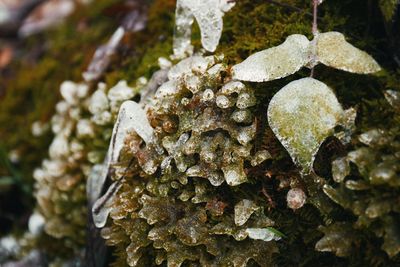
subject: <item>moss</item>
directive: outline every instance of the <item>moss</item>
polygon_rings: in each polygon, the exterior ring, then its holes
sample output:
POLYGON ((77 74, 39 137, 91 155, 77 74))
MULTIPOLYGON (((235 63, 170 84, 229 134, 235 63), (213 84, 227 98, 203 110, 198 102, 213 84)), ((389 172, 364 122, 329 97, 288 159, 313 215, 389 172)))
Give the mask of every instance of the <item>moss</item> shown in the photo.
MULTIPOLYGON (((398 255, 390 260, 380 248, 379 243, 370 229, 363 229, 355 245, 359 249, 353 253, 351 258, 340 258, 331 253, 314 251, 315 244, 329 231, 319 225, 335 225, 334 231, 342 230, 334 222, 354 223, 356 216, 328 199, 322 192, 320 186, 310 181, 302 180, 287 153, 272 134, 266 122, 266 108, 272 96, 283 86, 296 79, 310 75, 309 69, 305 69, 287 78, 267 83, 246 83, 247 87, 254 92, 257 98, 257 106, 251 109, 258 121, 255 146, 270 151, 274 159, 256 168, 246 168, 250 182, 231 189, 224 185, 217 189, 207 184, 207 189, 229 202, 228 213, 232 211, 232 204, 241 199, 251 199, 266 212, 275 223, 275 227, 285 234, 286 238, 276 243, 281 253, 273 256, 273 261, 280 266, 392 266, 399 263, 398 255), (308 189, 312 196, 303 208, 295 212, 286 207, 286 194, 290 183, 308 189)), ((31 170, 45 154, 50 134, 40 138, 31 138, 29 125, 36 120, 47 121, 54 112, 54 104, 57 98, 58 85, 65 79, 80 80, 82 71, 87 64, 96 47, 105 42, 117 25, 114 19, 104 16, 102 11, 116 1, 102 0, 88 8, 80 10, 65 24, 59 28, 28 40, 29 47, 36 47, 45 40, 48 47, 46 54, 37 62, 15 62, 11 68, 18 70, 9 78, 0 83, 1 87, 7 85, 7 93, 0 107, 0 122, 4 131, 0 133, 0 139, 7 140, 6 149, 17 148, 25 155, 21 163, 25 179, 30 182, 31 170), (77 31, 77 23, 85 26, 77 31), (59 62, 68 62, 68 68, 59 62), (28 104, 26 99, 33 99, 28 104), (83 14, 87 19, 81 20, 83 14)), ((385 70, 374 76, 366 76, 351 74, 321 66, 315 68, 315 77, 332 87, 345 108, 355 105, 358 109, 357 132, 362 132, 374 126, 388 124, 394 112, 386 108, 382 93, 384 89, 400 90, 400 76, 388 48, 390 44, 385 35, 383 19, 374 0, 369 6, 364 0, 344 0, 339 1, 325 1, 319 8, 319 31, 339 31, 344 33, 350 42, 374 56, 385 70)), ((253 53, 282 43, 289 34, 300 33, 311 38, 311 0, 288 0, 280 4, 262 0, 240 0, 232 10, 225 15, 222 39, 216 53, 225 54, 224 63, 230 66, 241 61, 253 53)), ((158 69, 157 58, 171 54, 175 1, 155 0, 149 5, 148 26, 145 31, 131 34, 124 39, 122 48, 118 52, 104 76, 107 85, 111 86, 123 78, 132 84, 140 75, 149 78, 158 69)), ((324 177, 328 183, 332 182, 330 159, 346 150, 350 151, 352 147, 329 148, 329 141, 322 148, 325 159, 318 168, 326 170, 324 177)), ((124 264, 127 256, 125 248, 131 242, 125 235, 120 241, 115 252, 120 266, 124 264)), ((113 226, 112 231, 132 231, 133 220, 126 219, 126 225, 113 226)), ((200 48, 199 29, 195 26, 193 33, 193 46, 200 48)), ((140 180, 128 181, 123 191, 127 194, 132 193, 132 186, 140 180)), ((184 210, 187 217, 198 215, 190 203, 184 210)), ((147 248, 147 244, 143 244, 145 248, 144 264, 155 257, 147 248)), ((103 145, 97 146, 88 142, 85 146, 104 151, 103 145)), ((169 201, 176 201, 177 195, 168 196, 169 201)), ((175 210, 181 207, 170 205, 168 209, 175 210)), ((155 205, 154 210, 163 206, 162 202, 155 205)), ((210 216, 210 224, 217 222, 210 216)), ((189 186, 194 187, 191 180, 189 186)))

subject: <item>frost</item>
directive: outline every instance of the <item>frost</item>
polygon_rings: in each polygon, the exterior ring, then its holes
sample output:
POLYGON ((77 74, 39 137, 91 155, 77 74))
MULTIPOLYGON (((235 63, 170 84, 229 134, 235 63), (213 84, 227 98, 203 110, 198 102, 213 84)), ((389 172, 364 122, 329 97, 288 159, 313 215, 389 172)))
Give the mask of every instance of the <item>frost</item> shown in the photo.
POLYGON ((272 231, 267 228, 248 228, 247 227, 246 232, 248 235, 248 237, 252 239, 266 241, 266 242, 274 240, 277 241, 281 239, 281 237, 276 234, 272 231))
POLYGON ((244 225, 254 212, 260 208, 252 201, 245 199, 244 199, 235 205, 234 212, 234 219, 236 226, 240 226, 244 225))
POLYGON ((301 166, 303 174, 307 174, 311 172, 315 156, 320 146, 325 139, 333 133, 333 129, 342 118, 344 114, 344 112, 336 97, 330 88, 323 83, 312 78, 305 78, 291 82, 280 90, 272 99, 268 108, 268 122, 277 137, 289 153, 295 163, 301 166))
POLYGON ((365 74, 374 73, 381 70, 381 69, 377 62, 369 55, 365 52, 355 47, 346 41, 344 35, 338 32, 328 32, 326 33, 321 33, 317 35, 317 55, 318 61, 325 65, 338 69, 354 73, 365 74))
POLYGON ((303 35, 295 34, 288 36, 284 43, 276 47, 270 48, 256 53, 247 58, 245 61, 236 65, 232 68, 234 79, 256 82, 264 82, 285 77, 296 72, 308 63, 309 59, 308 48, 310 41, 303 35))
POLYGON ((225 12, 229 11, 234 5, 234 3, 230 3, 226 0, 206 0, 202 1, 194 0, 178 0, 176 8, 176 23, 173 47, 175 58, 182 58, 193 53, 193 47, 191 44, 191 28, 195 17, 201 32, 201 39, 202 45, 207 51, 214 52, 219 42, 222 32, 223 24, 223 20, 222 18, 225 12))

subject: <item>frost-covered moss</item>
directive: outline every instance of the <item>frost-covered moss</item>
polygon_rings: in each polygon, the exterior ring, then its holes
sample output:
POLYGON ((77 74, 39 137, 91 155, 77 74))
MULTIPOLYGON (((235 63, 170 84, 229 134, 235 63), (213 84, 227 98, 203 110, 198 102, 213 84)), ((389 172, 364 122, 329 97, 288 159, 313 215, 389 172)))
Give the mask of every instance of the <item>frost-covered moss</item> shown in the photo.
MULTIPOLYGON (((162 156, 142 145, 140 138, 134 133, 129 137, 119 163, 112 167, 117 170, 114 180, 123 177, 121 188, 114 199, 111 217, 102 233, 108 244, 115 248, 115 266, 134 265, 150 266, 155 264, 188 265, 228 265, 295 266, 353 266, 395 265, 399 263, 396 242, 383 241, 382 237, 395 236, 393 217, 397 214, 397 207, 391 202, 389 212, 381 219, 363 220, 359 228, 356 222, 357 217, 370 218, 352 211, 347 200, 340 207, 321 190, 324 183, 330 184, 335 192, 346 192, 345 196, 364 202, 380 194, 393 198, 398 192, 395 187, 384 185, 371 186, 363 191, 349 190, 344 183, 333 183, 330 160, 338 155, 343 156, 360 146, 387 156, 373 162, 372 166, 385 162, 396 154, 390 150, 393 146, 382 144, 378 149, 354 143, 355 147, 334 146, 330 139, 322 146, 314 167, 319 177, 302 177, 267 125, 266 112, 269 101, 277 90, 294 79, 309 76, 309 70, 305 69, 287 78, 267 83, 244 83, 244 88, 230 93, 224 92, 223 86, 229 83, 231 66, 242 61, 252 53, 281 44, 289 34, 299 33, 311 37, 311 1, 301 0, 287 0, 283 5, 261 0, 240 0, 224 18, 224 31, 216 54, 225 54, 221 65, 214 66, 215 75, 210 74, 210 67, 191 70, 170 87, 166 84, 159 94, 165 93, 166 97, 149 107, 148 117, 157 134, 158 145, 166 149, 162 156), (294 211, 287 206, 288 190, 307 194, 307 200, 303 207, 294 211), (275 234, 281 232, 281 239, 270 241, 254 240, 248 237, 258 232, 254 228, 264 228, 264 239, 278 239, 275 234), (122 176, 132 156, 135 161, 122 176), (250 204, 248 209, 243 208, 244 203, 250 204), (239 210, 245 210, 244 214, 238 215, 239 210), (342 245, 332 246, 331 241, 342 245), (237 103, 245 103, 242 109, 237 103)), ((400 89, 393 56, 387 50, 380 15, 374 16, 378 6, 369 8, 364 0, 324 1, 319 10, 319 29, 324 32, 333 30, 343 32, 353 44, 373 55, 384 69, 378 76, 357 76, 319 66, 315 68, 314 77, 324 81, 333 88, 344 107, 357 106, 359 113, 356 130, 360 133, 371 128, 374 123, 383 121, 392 113, 384 110, 383 89, 400 89)), ((47 224, 54 218, 64 226, 59 247, 49 248, 41 244, 45 250, 61 250, 65 246, 79 251, 83 246, 84 222, 72 220, 74 216, 86 218, 83 188, 87 172, 82 170, 96 163, 101 163, 112 126, 107 111, 114 118, 121 102, 115 105, 113 113, 101 106, 94 114, 83 102, 79 104, 86 122, 106 122, 94 132, 96 142, 88 139, 82 143, 85 153, 82 161, 61 161, 68 166, 65 176, 41 180, 37 185, 38 192, 49 190, 51 198, 43 197, 39 205, 43 212, 48 209, 47 224), (79 181, 65 192, 57 183, 75 176, 79 176, 79 181), (72 200, 74 191, 79 197, 77 201, 72 200)), ((167 57, 172 53, 172 38, 175 2, 159 0, 150 3, 148 26, 145 31, 126 36, 121 48, 103 77, 107 88, 113 87, 120 79, 126 79, 131 84, 143 75, 149 78, 159 67, 157 61, 160 56, 167 57)), ((83 66, 90 58, 81 47, 92 51, 110 35, 115 28, 112 22, 96 13, 106 7, 105 3, 94 8, 89 26, 99 23, 99 31, 94 31, 93 39, 74 38, 75 32, 64 26, 67 34, 59 36, 51 53, 55 58, 43 59, 39 64, 44 70, 38 70, 39 80, 35 81, 27 70, 20 69, 29 79, 16 79, 17 88, 31 88, 26 95, 44 92, 33 88, 55 89, 66 78, 59 68, 59 61, 72 60, 74 66, 67 70, 68 78, 79 81, 83 66), (75 52, 73 57, 64 52, 67 45, 75 52)), ((43 93, 36 100, 45 110, 28 121, 39 120, 48 121, 53 111, 54 96, 43 93)), ((200 47, 200 30, 194 27, 192 44, 197 52, 200 47)), ((11 104, 6 113, 18 110, 22 103, 7 98, 11 104)), ((17 119, 8 125, 17 128, 26 125, 26 119, 17 119)), ((369 176, 369 172, 360 174, 353 168, 358 181, 369 176)), ((27 161, 37 162, 36 156, 25 153, 27 161)), ((75 128, 68 142, 77 141, 77 132, 75 128)), ((24 132, 28 143, 37 141, 24 132)), ((19 137, 11 140, 10 147, 14 147, 19 137)))

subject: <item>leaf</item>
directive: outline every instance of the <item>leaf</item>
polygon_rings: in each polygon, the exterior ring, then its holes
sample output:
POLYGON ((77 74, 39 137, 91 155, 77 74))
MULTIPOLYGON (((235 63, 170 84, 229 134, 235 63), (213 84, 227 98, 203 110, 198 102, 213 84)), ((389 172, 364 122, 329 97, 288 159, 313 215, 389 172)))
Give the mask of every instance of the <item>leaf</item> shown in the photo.
POLYGON ((350 72, 362 74, 366 74, 378 72, 382 69, 377 62, 367 53, 355 47, 346 41, 344 35, 338 32, 327 32, 325 33, 321 33, 316 37, 317 49, 317 57, 318 61, 325 65, 338 69, 350 72))
POLYGON ((295 34, 289 36, 281 45, 264 50, 256 53, 247 58, 246 60, 232 67, 233 73, 233 78, 239 80, 255 82, 262 82, 274 80, 288 76, 298 71, 309 62, 309 54, 308 49, 310 41, 303 35, 295 34))
POLYGON ((312 78, 304 78, 290 83, 280 90, 272 99, 268 108, 268 122, 274 133, 289 153, 295 163, 302 167, 302 171, 305 175, 311 172, 316 153, 317 153, 322 142, 333 133, 333 129, 343 117, 344 112, 335 95, 329 87, 323 83, 312 78))

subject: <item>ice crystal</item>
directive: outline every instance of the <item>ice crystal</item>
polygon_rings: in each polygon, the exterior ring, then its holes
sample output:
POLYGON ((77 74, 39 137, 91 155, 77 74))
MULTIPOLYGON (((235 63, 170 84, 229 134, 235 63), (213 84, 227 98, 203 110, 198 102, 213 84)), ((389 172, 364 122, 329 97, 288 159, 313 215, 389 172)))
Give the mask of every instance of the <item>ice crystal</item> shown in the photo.
POLYGON ((203 1, 191 0, 178 0, 176 8, 176 22, 173 48, 175 57, 182 58, 186 55, 191 55, 193 51, 193 47, 191 44, 191 27, 195 18, 201 30, 201 39, 202 45, 207 51, 214 52, 219 42, 222 32, 223 22, 222 18, 225 12, 229 11, 234 6, 234 2, 231 3, 227 0, 207 0, 203 1))
POLYGON ((280 90, 272 99, 268 108, 268 121, 273 131, 283 145, 288 151, 293 160, 302 167, 303 174, 311 172, 315 156, 320 146, 325 139, 333 133, 333 129, 343 117, 344 112, 336 97, 330 88, 323 83, 312 78, 304 78, 290 83, 280 90))

